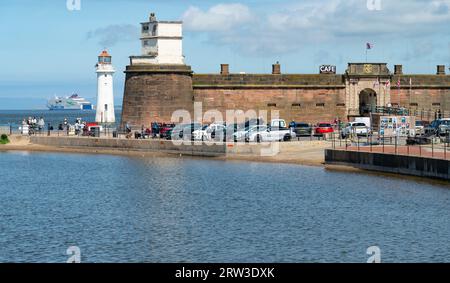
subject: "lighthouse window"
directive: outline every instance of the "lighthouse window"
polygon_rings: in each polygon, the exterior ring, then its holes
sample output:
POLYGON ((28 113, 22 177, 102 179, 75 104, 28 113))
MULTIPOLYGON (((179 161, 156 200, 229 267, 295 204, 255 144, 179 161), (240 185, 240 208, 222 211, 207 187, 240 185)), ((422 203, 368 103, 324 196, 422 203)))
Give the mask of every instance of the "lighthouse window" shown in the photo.
POLYGON ((107 74, 103 75, 106 77, 107 77, 107 74))

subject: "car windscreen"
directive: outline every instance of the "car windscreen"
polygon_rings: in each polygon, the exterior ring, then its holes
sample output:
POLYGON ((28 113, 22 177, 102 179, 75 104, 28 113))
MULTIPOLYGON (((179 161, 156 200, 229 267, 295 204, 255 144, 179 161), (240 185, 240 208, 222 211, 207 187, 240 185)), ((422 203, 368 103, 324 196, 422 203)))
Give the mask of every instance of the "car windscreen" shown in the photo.
POLYGON ((367 126, 363 123, 356 123, 352 125, 355 127, 365 127, 367 126))
POLYGON ((319 124, 318 128, 319 127, 322 128, 326 128, 331 127, 331 124, 319 124))
POLYGON ((309 124, 301 123, 300 123, 296 125, 296 127, 301 128, 308 128, 309 126, 309 124))

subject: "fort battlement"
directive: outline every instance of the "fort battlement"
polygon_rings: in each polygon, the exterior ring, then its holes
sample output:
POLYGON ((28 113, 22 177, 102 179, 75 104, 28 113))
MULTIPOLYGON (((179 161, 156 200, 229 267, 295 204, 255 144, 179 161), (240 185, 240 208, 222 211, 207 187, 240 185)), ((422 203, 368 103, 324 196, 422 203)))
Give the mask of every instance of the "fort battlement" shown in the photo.
POLYGON ((149 125, 152 121, 169 122, 174 111, 183 109, 192 113, 194 103, 201 102, 203 111, 218 110, 225 114, 225 110, 278 110, 282 119, 313 123, 338 119, 344 121, 367 114, 366 110, 382 106, 404 107, 413 110, 432 112, 437 111, 450 114, 450 76, 446 74, 445 65, 437 65, 436 74, 403 74, 403 65, 395 65, 393 73, 389 69, 387 63, 349 63, 344 73, 337 75, 335 66, 322 66, 320 74, 283 74, 281 63, 272 64, 272 74, 247 74, 230 72, 229 64, 221 64, 219 73, 213 74, 195 74, 190 67, 184 64, 184 58, 181 54, 182 22, 159 22, 153 13, 149 22, 142 23, 142 56, 130 56, 130 65, 125 69, 126 76, 122 120, 136 126, 149 125))

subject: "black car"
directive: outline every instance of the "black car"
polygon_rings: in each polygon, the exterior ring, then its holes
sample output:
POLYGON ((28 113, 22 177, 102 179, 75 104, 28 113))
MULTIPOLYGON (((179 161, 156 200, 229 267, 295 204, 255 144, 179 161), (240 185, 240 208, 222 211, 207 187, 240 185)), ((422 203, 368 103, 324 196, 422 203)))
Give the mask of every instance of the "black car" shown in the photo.
POLYGON ((294 128, 295 129, 293 129, 297 137, 298 136, 311 136, 312 132, 312 128, 310 124, 306 123, 295 123, 294 128))

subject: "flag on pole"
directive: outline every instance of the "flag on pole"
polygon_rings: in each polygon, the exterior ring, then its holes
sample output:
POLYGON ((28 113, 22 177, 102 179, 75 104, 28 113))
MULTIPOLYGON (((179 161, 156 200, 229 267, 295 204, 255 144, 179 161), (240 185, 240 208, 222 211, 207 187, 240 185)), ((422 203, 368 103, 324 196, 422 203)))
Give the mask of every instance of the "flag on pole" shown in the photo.
POLYGON ((375 87, 379 86, 380 82, 378 77, 377 79, 373 84, 373 88, 377 88, 375 87))
POLYGON ((375 46, 371 43, 366 43, 366 49, 368 50, 373 49, 373 46, 375 46))
POLYGON ((390 88, 390 84, 391 84, 389 79, 386 83, 386 88, 390 88))
POLYGON ((397 85, 398 89, 399 88, 401 87, 401 83, 400 78, 398 78, 397 85))

